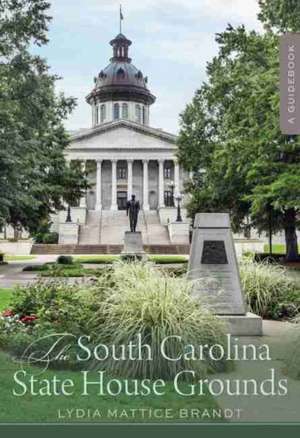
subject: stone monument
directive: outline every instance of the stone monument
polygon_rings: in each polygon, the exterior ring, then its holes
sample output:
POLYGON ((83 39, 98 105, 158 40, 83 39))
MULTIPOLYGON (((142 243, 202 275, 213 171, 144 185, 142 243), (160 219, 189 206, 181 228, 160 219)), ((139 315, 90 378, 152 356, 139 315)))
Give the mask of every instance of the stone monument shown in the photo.
POLYGON ((145 260, 146 258, 146 254, 143 248, 142 233, 136 231, 138 221, 138 217, 140 209, 140 203, 135 199, 135 195, 132 195, 131 200, 127 202, 127 216, 129 216, 130 231, 125 232, 124 241, 124 247, 121 256, 124 259, 131 260, 129 259, 136 260, 134 259, 145 260))
POLYGON ((202 299, 206 302, 213 312, 228 323, 229 332, 234 335, 262 335, 262 318, 247 312, 241 285, 237 261, 230 223, 229 215, 225 213, 201 213, 196 215, 194 226, 188 273, 188 279, 196 281, 193 290, 193 295, 197 298, 202 299))

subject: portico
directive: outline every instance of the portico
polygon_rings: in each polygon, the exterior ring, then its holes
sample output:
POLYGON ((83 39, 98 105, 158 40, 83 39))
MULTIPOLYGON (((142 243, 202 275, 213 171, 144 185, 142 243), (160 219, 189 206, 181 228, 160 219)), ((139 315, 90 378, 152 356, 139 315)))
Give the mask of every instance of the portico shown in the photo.
POLYGON ((96 211, 107 210, 115 211, 124 209, 126 205, 126 201, 130 199, 132 194, 136 194, 144 211, 155 210, 166 207, 170 207, 171 191, 170 186, 175 187, 174 194, 179 193, 182 187, 180 180, 181 169, 176 160, 173 158, 164 159, 159 157, 148 157, 143 159, 139 156, 128 159, 127 160, 114 158, 110 159, 105 156, 101 158, 89 159, 80 161, 82 167, 85 171, 92 187, 80 201, 80 206, 96 211), (124 203, 121 199, 125 199, 124 203))

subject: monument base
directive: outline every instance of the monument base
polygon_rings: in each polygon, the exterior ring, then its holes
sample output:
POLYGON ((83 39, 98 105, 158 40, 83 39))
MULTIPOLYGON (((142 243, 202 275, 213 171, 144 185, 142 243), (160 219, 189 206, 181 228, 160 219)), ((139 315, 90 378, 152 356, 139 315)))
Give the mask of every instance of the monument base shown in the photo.
POLYGON ((228 329, 228 333, 235 336, 263 336, 262 318, 259 316, 249 312, 244 315, 217 315, 217 317, 221 319, 227 325, 228 329))
POLYGON ((124 260, 146 260, 147 256, 145 252, 143 247, 142 234, 141 232, 125 232, 124 241, 124 246, 123 250, 121 254, 121 258, 124 260))

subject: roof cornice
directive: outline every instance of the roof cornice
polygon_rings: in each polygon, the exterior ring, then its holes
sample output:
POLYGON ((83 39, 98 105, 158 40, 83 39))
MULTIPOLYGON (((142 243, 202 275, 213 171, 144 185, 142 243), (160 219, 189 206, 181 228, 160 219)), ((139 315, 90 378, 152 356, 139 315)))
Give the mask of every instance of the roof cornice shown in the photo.
POLYGON ((175 144, 177 140, 177 136, 159 129, 154 128, 144 125, 139 124, 131 121, 125 120, 117 120, 119 121, 110 122, 82 132, 76 133, 71 135, 71 143, 75 141, 84 139, 92 137, 96 135, 104 133, 120 127, 124 127, 141 133, 161 139, 170 143, 175 144))

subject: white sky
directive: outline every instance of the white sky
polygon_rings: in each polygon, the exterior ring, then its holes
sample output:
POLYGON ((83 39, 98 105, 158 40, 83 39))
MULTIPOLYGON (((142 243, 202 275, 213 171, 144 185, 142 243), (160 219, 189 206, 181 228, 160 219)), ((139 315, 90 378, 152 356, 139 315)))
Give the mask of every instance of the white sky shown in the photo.
MULTIPOLYGON (((260 25, 257 20, 258 0, 188 0, 184 1, 174 0, 123 0, 122 4, 124 17, 123 33, 134 42, 129 51, 133 62, 149 79, 149 89, 158 97, 151 109, 151 125, 176 133, 178 129, 179 114, 191 100, 195 91, 205 78, 205 65, 216 54, 215 33, 222 32, 228 23, 235 25, 244 23, 248 29, 259 29, 260 25)), ((54 72, 63 78, 57 88, 78 99, 78 106, 66 124, 68 129, 87 128, 91 126, 91 111, 84 98, 93 88, 93 78, 108 64, 111 53, 109 42, 119 31, 119 8, 120 0, 52 0, 52 11, 53 21, 50 28, 50 45, 39 49, 39 53, 47 59, 54 72)))

